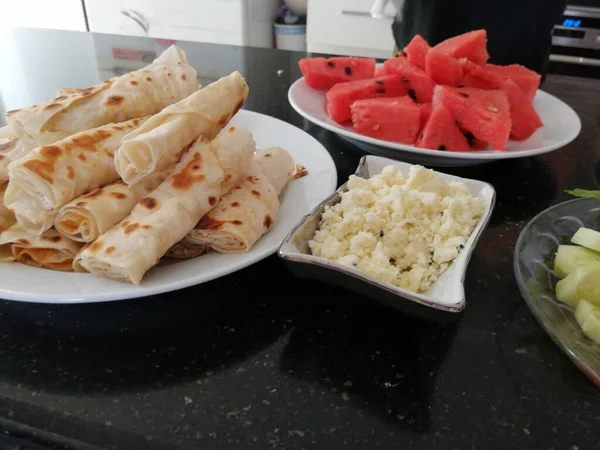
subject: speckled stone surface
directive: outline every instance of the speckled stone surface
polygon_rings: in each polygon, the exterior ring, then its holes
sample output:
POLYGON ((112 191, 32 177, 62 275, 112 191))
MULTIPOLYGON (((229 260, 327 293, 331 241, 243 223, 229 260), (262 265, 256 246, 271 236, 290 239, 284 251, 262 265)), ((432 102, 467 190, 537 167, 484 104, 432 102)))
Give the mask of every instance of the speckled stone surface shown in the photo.
MULTIPOLYGON (((597 188, 600 151, 600 81, 549 75, 544 89, 569 103, 581 115, 583 130, 577 141, 547 156, 445 171, 493 183, 499 195, 492 221, 472 258, 466 280, 467 309, 457 323, 442 326, 407 317, 342 289, 295 279, 275 256, 237 273, 203 285, 155 297, 105 304, 54 306, 0 302, 0 430, 56 446, 52 448, 167 449, 544 449, 567 450, 600 448, 600 405, 597 388, 565 357, 535 321, 518 292, 512 269, 513 246, 524 223, 543 209, 566 198, 562 191, 568 187, 597 188)), ((331 133, 306 124, 287 104, 287 88, 298 76, 298 54, 277 51, 190 44, 198 52, 189 59, 200 70, 213 67, 211 58, 236 57, 252 91, 246 108, 268 114, 305 128, 326 146, 337 164, 340 184, 355 169, 361 154, 331 133)), ((81 34, 37 31, 19 33, 20 39, 77 40, 81 34)), ((44 79, 49 91, 65 86, 68 76, 44 79)), ((15 89, 30 89, 31 79, 14 79, 15 89)), ((23 60, 36 60, 35 52, 22 54, 23 60)), ((138 39, 123 38, 124 42, 142 42, 138 39)))

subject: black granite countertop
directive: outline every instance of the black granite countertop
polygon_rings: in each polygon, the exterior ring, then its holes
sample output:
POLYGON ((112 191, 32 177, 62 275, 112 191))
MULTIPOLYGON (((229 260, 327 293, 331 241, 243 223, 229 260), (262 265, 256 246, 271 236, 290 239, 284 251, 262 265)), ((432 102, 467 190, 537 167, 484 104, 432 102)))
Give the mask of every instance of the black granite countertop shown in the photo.
MULTIPOLYGON (((543 88, 571 105, 582 117, 582 134, 570 146, 544 156, 445 171, 493 183, 499 196, 493 218, 473 256, 466 279, 467 309, 457 323, 444 326, 423 322, 388 309, 342 289, 296 279, 275 256, 214 282, 156 297, 100 304, 53 306, 0 301, 0 430, 0 446, 8 434, 56 449, 389 449, 600 449, 600 405, 597 388, 559 351, 535 320, 520 295, 513 276, 512 251, 520 230, 536 213, 566 198, 562 191, 568 187, 598 188, 600 148, 600 81, 550 75, 543 88)), ((7 110, 49 98, 61 87, 82 87, 143 64, 113 60, 114 47, 160 52, 161 42, 135 38, 35 30, 13 30, 0 44, 0 109, 7 110)), ((183 43, 191 62, 206 81, 239 69, 247 79, 252 91, 246 108, 277 117, 307 130, 328 148, 337 165, 340 184, 355 169, 361 154, 331 133, 305 123, 287 104, 287 89, 299 75, 297 64, 300 54, 270 50, 183 43)))

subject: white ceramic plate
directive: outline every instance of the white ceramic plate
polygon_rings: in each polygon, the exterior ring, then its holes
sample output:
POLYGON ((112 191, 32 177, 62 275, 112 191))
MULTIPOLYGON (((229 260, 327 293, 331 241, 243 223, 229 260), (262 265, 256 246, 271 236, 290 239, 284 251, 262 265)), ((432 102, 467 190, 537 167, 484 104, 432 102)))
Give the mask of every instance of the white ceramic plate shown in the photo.
MULTIPOLYGON (((342 285, 370 296, 399 309, 405 309, 408 305, 401 303, 405 300, 414 304, 448 312, 461 312, 466 306, 464 287, 464 280, 469 261, 479 239, 490 219, 495 202, 495 189, 487 183, 436 172, 444 180, 450 182, 462 182, 473 196, 479 198, 483 211, 482 216, 466 242, 464 248, 450 266, 426 293, 415 293, 375 279, 345 265, 311 254, 307 243, 315 233, 325 206, 339 202, 339 193, 346 191, 346 184, 342 185, 334 194, 322 202, 296 225, 283 242, 279 251, 279 256, 289 263, 291 269, 301 276, 307 276, 342 285)), ((365 156, 361 160, 355 174, 360 177, 368 179, 381 172, 388 165, 396 165, 406 176, 412 165, 376 156, 365 156)))
POLYGON ((175 290, 209 281, 244 268, 275 253, 285 236, 296 223, 320 202, 334 191, 337 183, 336 167, 328 152, 317 140, 298 128, 277 119, 253 112, 242 110, 232 119, 231 124, 243 126, 251 131, 259 148, 279 146, 289 151, 297 163, 307 168, 308 175, 289 184, 282 194, 280 215, 277 224, 248 253, 235 255, 211 253, 191 260, 162 264, 150 270, 139 287, 86 274, 68 273, 35 268, 15 263, 0 263, 0 298, 21 301, 48 303, 80 303, 110 301, 147 296, 175 290))
POLYGON ((436 150, 422 149, 412 146, 375 139, 353 132, 351 125, 341 125, 328 118, 325 106, 325 92, 310 88, 302 77, 289 88, 288 98, 291 105, 298 113, 310 121, 337 134, 342 138, 351 142, 363 150, 373 154, 416 164, 443 166, 464 166, 504 159, 528 157, 545 153, 561 148, 576 138, 581 130, 581 122, 575 111, 562 101, 551 95, 538 90, 533 104, 545 125, 538 130, 526 141, 509 141, 506 151, 448 152, 436 150))

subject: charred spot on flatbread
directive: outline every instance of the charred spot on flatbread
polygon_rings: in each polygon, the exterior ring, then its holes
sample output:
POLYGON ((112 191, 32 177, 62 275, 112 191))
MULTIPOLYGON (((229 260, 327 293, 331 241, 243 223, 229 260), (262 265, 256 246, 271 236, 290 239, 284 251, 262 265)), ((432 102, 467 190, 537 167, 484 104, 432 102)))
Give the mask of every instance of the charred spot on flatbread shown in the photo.
POLYGON ((75 172, 72 166, 67 166, 66 169, 66 177, 71 180, 75 178, 75 172))
POLYGON ((214 219, 208 215, 205 215, 200 221, 195 228, 199 229, 216 230, 220 229, 223 225, 225 222, 218 220, 214 219))
POLYGON ((204 181, 205 175, 201 174, 195 175, 194 172, 201 169, 203 165, 202 158, 199 153, 195 153, 191 161, 178 173, 174 175, 171 184, 174 189, 185 191, 189 190, 194 184, 204 181))
POLYGON ((258 198, 262 197, 261 196, 261 195, 258 191, 254 190, 253 191, 252 189, 251 194, 258 198))
POLYGON ((105 103, 108 106, 118 106, 122 104, 124 102, 125 98, 122 96, 114 95, 116 96, 109 96, 105 103))
POLYGON ((118 200, 122 200, 128 197, 127 196, 127 195, 123 193, 117 192, 111 192, 109 195, 113 198, 117 199, 118 200))
POLYGON ((146 208, 150 210, 155 209, 157 206, 157 200, 151 197, 145 197, 140 200, 140 204, 146 208))
POLYGON ((217 198, 214 196, 209 196, 208 201, 211 206, 214 206, 217 202, 217 198))
POLYGON ((98 240, 91 242, 87 250, 92 253, 97 252, 102 248, 103 244, 103 242, 98 240))
POLYGON ((124 232, 125 234, 129 234, 131 233, 140 227, 139 223, 133 223, 128 225, 124 228, 124 232))
POLYGON ((82 160, 80 161, 86 162, 87 160, 86 156, 83 154, 81 153, 78 155, 78 159, 82 160))
POLYGON ((234 207, 239 207, 240 205, 240 203, 236 201, 235 201, 231 203, 231 206, 234 207))
POLYGON ((109 254, 113 253, 116 249, 116 247, 112 246, 108 247, 105 251, 108 255, 109 254))
POLYGON ((270 215, 268 214, 267 214, 264 219, 264 220, 263 224, 266 229, 269 229, 272 225, 273 221, 270 215))

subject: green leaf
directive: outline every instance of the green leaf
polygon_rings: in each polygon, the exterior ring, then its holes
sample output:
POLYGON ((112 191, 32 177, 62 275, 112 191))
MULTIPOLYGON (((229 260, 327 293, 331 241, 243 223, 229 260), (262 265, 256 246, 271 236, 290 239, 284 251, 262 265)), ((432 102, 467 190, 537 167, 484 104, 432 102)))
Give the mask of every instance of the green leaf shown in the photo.
POLYGON ((573 189, 575 190, 565 190, 565 192, 569 194, 577 197, 590 198, 600 199, 600 191, 596 190, 595 190, 573 189))

